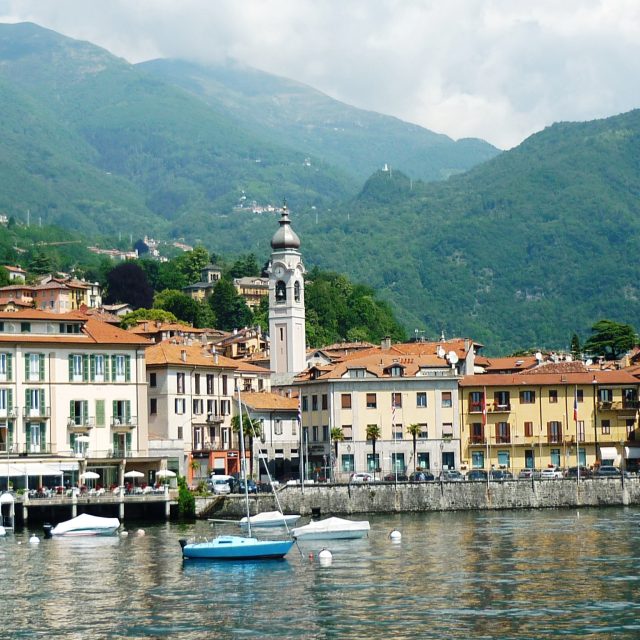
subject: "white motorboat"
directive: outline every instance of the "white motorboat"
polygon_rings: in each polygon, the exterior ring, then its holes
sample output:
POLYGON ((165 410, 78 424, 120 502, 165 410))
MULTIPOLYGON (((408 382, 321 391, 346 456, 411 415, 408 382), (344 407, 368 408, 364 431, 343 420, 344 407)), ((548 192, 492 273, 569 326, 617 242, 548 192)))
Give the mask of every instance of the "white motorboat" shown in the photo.
POLYGON ((313 522, 303 526, 292 529, 291 534, 294 539, 303 540, 342 539, 352 539, 361 538, 368 534, 370 527, 369 521, 354 521, 333 517, 313 522))
POLYGON ((62 536, 70 537, 79 536, 97 536, 114 535, 120 526, 120 522, 118 518, 106 518, 83 513, 76 517, 58 524, 56 527, 50 528, 50 525, 45 525, 45 537, 62 536))
POLYGON ((249 517, 245 516, 239 522, 240 527, 245 528, 248 526, 248 521, 252 527, 288 527, 294 526, 301 516, 298 514, 290 514, 286 515, 279 511, 271 511, 257 514, 249 517))

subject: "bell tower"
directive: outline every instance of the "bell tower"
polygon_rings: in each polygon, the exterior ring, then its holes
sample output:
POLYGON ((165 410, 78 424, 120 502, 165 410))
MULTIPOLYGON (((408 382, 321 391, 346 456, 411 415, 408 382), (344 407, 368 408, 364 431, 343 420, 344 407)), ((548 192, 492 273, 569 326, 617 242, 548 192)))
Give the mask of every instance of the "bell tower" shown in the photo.
POLYGON ((278 229, 271 240, 272 253, 269 268, 269 325, 270 347, 270 367, 273 373, 273 385, 285 385, 290 383, 294 376, 306 368, 305 310, 304 297, 304 276, 305 271, 300 252, 300 239, 292 229, 286 202, 283 207, 278 229))

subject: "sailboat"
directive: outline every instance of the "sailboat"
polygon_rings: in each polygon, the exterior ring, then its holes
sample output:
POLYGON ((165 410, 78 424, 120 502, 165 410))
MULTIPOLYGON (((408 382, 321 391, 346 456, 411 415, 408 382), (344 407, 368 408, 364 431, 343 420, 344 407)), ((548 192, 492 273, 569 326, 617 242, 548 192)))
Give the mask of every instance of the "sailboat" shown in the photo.
MULTIPOLYGON (((200 542, 190 542, 184 539, 179 541, 182 548, 183 557, 191 559, 230 560, 249 560, 280 559, 284 557, 291 548, 295 541, 291 539, 283 540, 261 540, 252 536, 248 491, 248 483, 244 482, 244 488, 247 523, 247 536, 221 535, 212 540, 200 542)), ((243 425, 242 408, 239 385, 238 389, 239 423, 240 427, 241 468, 243 477, 247 478, 243 425)))

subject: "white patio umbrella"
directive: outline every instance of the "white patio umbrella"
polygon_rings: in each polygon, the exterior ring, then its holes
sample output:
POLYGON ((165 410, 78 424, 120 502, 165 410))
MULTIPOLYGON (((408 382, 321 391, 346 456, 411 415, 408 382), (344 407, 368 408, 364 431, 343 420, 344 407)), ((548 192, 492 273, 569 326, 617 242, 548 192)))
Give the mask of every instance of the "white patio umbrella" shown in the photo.
POLYGON ((160 470, 156 472, 156 477, 163 478, 171 478, 176 477, 176 473, 168 469, 160 469, 160 470))
POLYGON ((97 473, 92 471, 87 471, 80 475, 81 480, 82 479, 99 479, 100 477, 101 476, 97 473))
POLYGON ((129 479, 133 479, 134 481, 134 487, 136 483, 137 482, 135 482, 137 478, 141 478, 145 477, 145 474, 136 470, 133 470, 129 471, 124 474, 124 478, 129 479))

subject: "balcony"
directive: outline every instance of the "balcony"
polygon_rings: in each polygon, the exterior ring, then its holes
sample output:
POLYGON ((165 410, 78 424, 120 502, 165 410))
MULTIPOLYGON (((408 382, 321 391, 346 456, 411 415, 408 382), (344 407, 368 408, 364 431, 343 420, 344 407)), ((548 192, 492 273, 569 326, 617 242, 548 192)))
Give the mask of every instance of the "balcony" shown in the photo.
POLYGON ((136 428, 137 424, 137 418, 133 416, 129 417, 123 416, 114 416, 111 420, 110 426, 113 433, 126 433, 131 431, 136 428))
POLYGON ((482 413, 482 403, 480 402, 470 402, 468 406, 468 412, 471 413, 482 413))
POLYGON ((511 411, 511 407, 510 403, 502 404, 493 403, 486 406, 489 413, 508 413, 511 411))
POLYGON ((13 408, 0 409, 0 418, 7 419, 14 419, 18 418, 18 414, 19 412, 17 407, 11 407, 13 408))
POLYGON ((196 453, 199 452, 207 453, 213 451, 221 449, 221 446, 214 442, 206 441, 202 443, 194 443, 192 446, 192 452, 196 453))
MULTIPOLYGON (((44 443, 16 443, 10 444, 8 454, 12 455, 16 455, 20 457, 27 457, 30 455, 38 456, 51 454, 53 450, 51 443, 46 442, 44 443)), ((2 443, 0 446, 0 451, 7 453, 6 452, 6 444, 2 443)))
POLYGON ((67 427, 70 433, 86 433, 90 430, 95 426, 95 418, 91 417, 71 417, 67 419, 67 427))
POLYGON ((636 401, 628 400, 624 401, 598 401, 597 405, 599 411, 637 411, 640 406, 640 402, 636 401))
POLYGON ((474 436, 470 436, 469 443, 472 445, 484 445, 486 444, 486 440, 484 436, 472 435, 474 436))
POLYGON ((206 422, 209 423, 222 423, 224 420, 224 416, 215 414, 213 413, 208 413, 206 417, 206 422))
POLYGON ((561 434, 552 434, 547 436, 546 442, 549 444, 563 444, 563 439, 561 434))
POLYGON ((510 435, 497 435, 495 439, 496 444, 510 444, 511 440, 510 435))
POLYGON ((38 421, 44 419, 50 419, 51 415, 51 411, 50 407, 46 407, 32 408, 23 407, 22 412, 25 421, 38 421))

